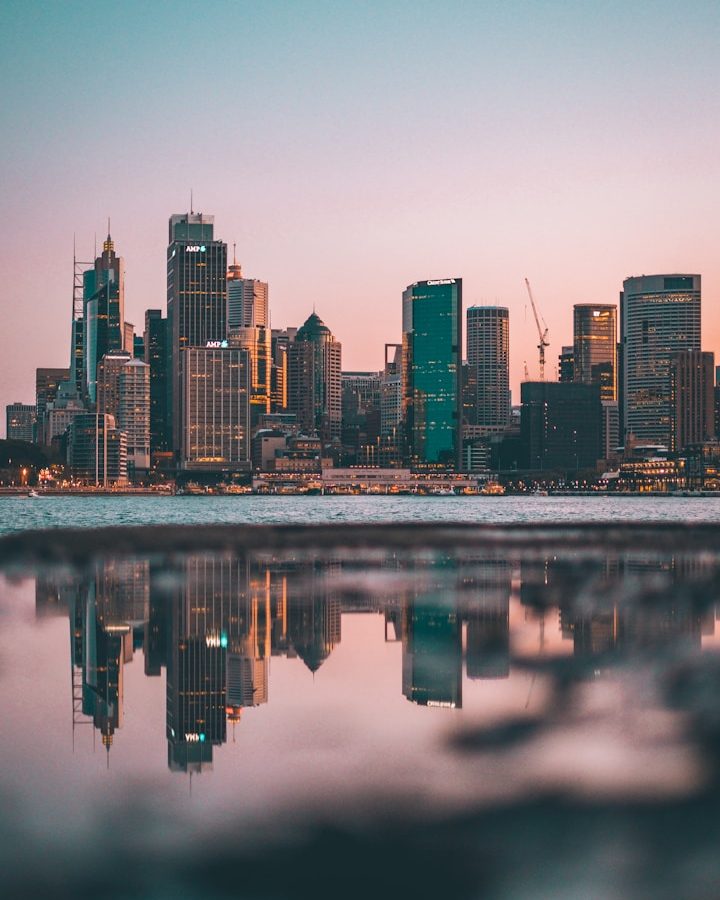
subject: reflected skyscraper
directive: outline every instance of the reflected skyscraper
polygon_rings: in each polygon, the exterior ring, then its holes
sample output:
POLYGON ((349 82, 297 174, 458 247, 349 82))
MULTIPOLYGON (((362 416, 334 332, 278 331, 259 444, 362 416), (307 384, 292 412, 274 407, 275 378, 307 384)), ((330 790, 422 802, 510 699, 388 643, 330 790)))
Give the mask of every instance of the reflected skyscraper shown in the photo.
POLYGON ((403 611, 402 691, 407 699, 420 705, 458 708, 462 706, 462 648, 461 617, 455 605, 455 598, 445 593, 421 594, 408 602, 403 611))

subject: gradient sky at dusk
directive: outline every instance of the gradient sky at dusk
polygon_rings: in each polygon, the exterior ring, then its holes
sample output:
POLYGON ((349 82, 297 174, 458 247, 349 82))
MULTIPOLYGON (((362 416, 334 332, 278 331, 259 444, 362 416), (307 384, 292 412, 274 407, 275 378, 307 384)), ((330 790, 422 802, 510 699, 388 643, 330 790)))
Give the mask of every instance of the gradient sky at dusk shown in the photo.
POLYGON ((573 302, 615 302, 624 276, 655 272, 700 272, 703 276, 703 348, 720 353, 720 260, 717 223, 720 212, 720 3, 657 2, 352 3, 108 2, 45 3, 5 0, 0 7, 2 209, 0 251, 0 403, 34 400, 34 368, 68 364, 73 232, 81 258, 90 259, 110 216, 117 251, 126 258, 126 315, 141 330, 146 307, 165 307, 165 252, 168 215, 187 210, 192 186, 196 210, 214 214, 217 236, 236 246, 246 275, 269 281, 272 325, 299 325, 314 306, 343 345, 343 369, 379 369, 385 344, 400 338, 400 298, 404 286, 419 279, 463 276, 465 303, 499 303, 510 307, 513 398, 517 403, 524 359, 537 375, 537 338, 523 287, 527 275, 549 326, 553 367, 562 344, 571 341, 573 302))

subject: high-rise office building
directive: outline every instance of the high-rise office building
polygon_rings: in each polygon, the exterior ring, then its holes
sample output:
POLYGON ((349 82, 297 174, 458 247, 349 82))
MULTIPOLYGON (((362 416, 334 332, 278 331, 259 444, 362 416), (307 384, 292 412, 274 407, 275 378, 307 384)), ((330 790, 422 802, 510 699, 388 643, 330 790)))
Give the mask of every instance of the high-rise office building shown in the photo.
POLYGON ((631 434, 640 441, 669 447, 671 441, 672 411, 670 372, 671 357, 677 352, 690 350, 699 351, 701 339, 701 275, 671 274, 634 277, 624 280, 620 301, 623 384, 621 390, 623 408, 621 412, 624 440, 631 434))
POLYGON ((96 403, 97 367, 104 354, 125 349, 124 293, 124 261, 115 252, 113 239, 108 233, 101 255, 95 259, 94 267, 83 273, 84 377, 83 396, 87 396, 92 404, 96 403))
POLYGON ((562 346, 558 359, 558 381, 564 383, 575 381, 575 367, 574 346, 562 346))
POLYGON ((6 406, 6 439, 30 442, 35 441, 36 407, 33 405, 16 402, 6 406))
POLYGON ((117 350, 105 354, 99 362, 97 372, 96 406, 99 413, 113 415, 117 422, 119 415, 121 391, 120 386, 120 374, 122 370, 132 357, 127 351, 117 350))
POLYGON ((184 425, 181 443, 181 466, 186 469, 200 469, 215 471, 250 469, 250 422, 249 417, 250 371, 249 357, 246 350, 229 348, 196 348, 188 347, 180 355, 180 366, 183 383, 183 400, 182 421, 184 425))
POLYGON ((381 415, 381 388, 382 372, 342 372, 341 377, 342 403, 342 441, 345 463, 349 465, 376 465, 380 464, 379 453, 380 421, 381 415))
POLYGON ((35 440, 41 444, 45 444, 45 418, 48 405, 55 400, 60 383, 69 379, 71 371, 67 368, 36 368, 36 433, 35 440))
POLYGON ((271 329, 271 350, 272 358, 271 381, 271 413, 281 413, 287 411, 288 405, 288 347, 295 339, 297 328, 271 329))
POLYGON ((490 306, 472 306, 467 309, 467 363, 473 368, 476 379, 476 406, 474 419, 469 424, 495 430, 507 427, 510 417, 509 350, 509 311, 506 307, 490 306))
POLYGON ((564 470, 568 472, 594 467, 602 456, 602 409, 599 385, 555 382, 523 382, 521 386, 521 438, 525 459, 525 467, 534 470, 564 470))
POLYGON ((150 464, 150 366, 138 359, 131 357, 119 371, 119 392, 118 427, 127 434, 127 449, 128 469, 131 474, 149 470, 150 464))
POLYGON ((296 414, 298 425, 308 433, 316 432, 325 446, 340 441, 342 422, 341 357, 341 345, 314 311, 297 331, 294 341, 288 343, 288 411, 296 414))
POLYGON ((127 481, 127 441, 125 433, 116 427, 115 417, 107 414, 82 412, 74 416, 68 428, 67 455, 68 466, 75 478, 86 483, 98 485, 123 484, 127 481))
POLYGON ((251 414, 251 425, 254 426, 262 415, 271 412, 272 378, 272 364, 271 331, 266 326, 242 326, 232 327, 228 329, 228 345, 235 348, 247 350, 249 356, 251 375, 251 392, 250 396, 251 414))
POLYGON ((169 392, 168 369, 169 364, 168 353, 168 324, 160 309, 148 309, 145 314, 144 347, 144 360, 150 367, 150 434, 151 452, 166 452, 171 444, 168 434, 168 414, 169 392))
POLYGON ((228 329, 248 327, 269 327, 268 294, 268 284, 259 280, 243 277, 241 267, 235 260, 228 270, 227 281, 227 321, 228 329))
POLYGON ((187 349, 219 345, 227 338, 227 248, 225 243, 214 239, 214 217, 191 212, 186 214, 172 215, 169 221, 169 245, 167 251, 167 309, 169 336, 169 368, 171 405, 169 410, 173 451, 180 451, 185 426, 180 414, 185 405, 182 396, 184 381, 181 372, 181 353, 187 349))
POLYGON ((602 401, 617 401, 617 344, 616 307, 612 305, 590 304, 575 304, 573 311, 573 334, 574 380, 586 384, 600 384, 602 401))
POLYGON ((671 378, 671 400, 672 408, 670 449, 674 452, 682 453, 688 445, 709 441, 715 437, 714 406, 714 356, 713 352, 685 351, 674 354, 671 358, 670 368, 671 378))
POLYGON ((462 399, 460 385, 460 373, 462 338, 462 278, 448 278, 439 280, 415 282, 403 292, 402 315, 403 345, 403 412, 408 461, 411 465, 456 466, 460 465, 462 399))

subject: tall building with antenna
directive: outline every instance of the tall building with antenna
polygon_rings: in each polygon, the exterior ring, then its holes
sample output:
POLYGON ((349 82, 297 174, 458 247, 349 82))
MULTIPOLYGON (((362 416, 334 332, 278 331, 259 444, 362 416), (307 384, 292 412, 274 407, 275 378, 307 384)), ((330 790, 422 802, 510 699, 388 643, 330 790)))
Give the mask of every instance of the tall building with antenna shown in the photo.
POLYGON ((171 215, 169 222, 169 244, 167 250, 167 308, 169 341, 170 407, 169 411, 173 451, 180 452, 183 427, 181 416, 183 375, 181 370, 183 351, 189 348, 203 348, 220 346, 227 337, 227 248, 225 243, 214 238, 214 217, 191 211, 187 213, 171 215))

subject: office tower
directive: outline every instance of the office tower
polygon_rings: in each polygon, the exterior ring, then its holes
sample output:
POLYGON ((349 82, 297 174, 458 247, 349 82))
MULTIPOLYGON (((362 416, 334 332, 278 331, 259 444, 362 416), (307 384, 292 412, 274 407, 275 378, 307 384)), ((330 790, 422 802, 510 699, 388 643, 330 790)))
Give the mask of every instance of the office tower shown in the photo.
POLYGON ((108 233, 101 255, 95 259, 93 268, 83 272, 84 374, 83 397, 87 396, 93 405, 97 399, 97 367, 105 354, 126 349, 124 313, 124 261, 115 252, 114 243, 108 233))
POLYGON ((268 294, 268 284, 259 280, 242 277, 242 268, 235 260, 229 268, 227 276, 227 323, 228 329, 248 327, 269 327, 268 294))
POLYGON ((134 351, 135 335, 135 328, 133 323, 125 322, 123 326, 123 349, 133 355, 134 351))
POLYGON ((295 339, 297 328, 284 329, 271 329, 271 338, 272 367, 271 374, 271 413, 277 413, 286 412, 288 405, 288 347, 295 339))
POLYGON ((476 406, 474 418, 468 424, 483 427, 491 431, 507 428, 510 416, 509 353, 509 311, 506 307, 490 306, 472 306, 467 309, 467 361, 476 379, 476 406))
POLYGON ((135 334, 133 341, 132 355, 136 358, 144 361, 145 354, 144 343, 144 335, 135 334))
POLYGON ((485 679, 508 678, 510 670, 510 643, 509 610, 512 581, 512 569, 507 562, 499 560, 485 560, 472 566, 463 581, 464 589, 472 591, 475 596, 466 613, 467 618, 466 671, 469 679, 485 679))
POLYGON ((574 380, 586 384, 595 383, 601 386, 601 400, 612 402, 617 400, 617 344, 616 307, 612 305, 590 304, 576 304, 573 311, 574 359, 574 380))
POLYGON ((24 404, 19 401, 6 406, 6 436, 7 440, 15 440, 29 442, 33 442, 35 438, 36 412, 36 408, 34 405, 24 404))
POLYGON ((41 444, 45 444, 45 417, 48 403, 55 401, 60 383, 69 379, 71 371, 67 368, 36 368, 36 375, 36 441, 41 444))
POLYGON ((322 566, 312 561, 301 563, 294 583, 295 588, 287 597, 287 635, 293 650, 311 672, 317 671, 341 640, 341 603, 338 595, 330 591, 328 573, 322 566))
POLYGON ((403 353, 403 410, 407 456, 411 465, 452 467, 460 464, 462 402, 460 380, 462 336, 462 278, 415 282, 403 292, 402 307, 403 353))
POLYGON ((75 417, 87 411, 78 394, 75 382, 72 377, 59 383, 54 399, 47 402, 43 426, 43 442, 49 446, 56 437, 62 436, 75 417))
POLYGON ((255 426, 261 416, 271 411, 272 376, 272 354, 270 329, 264 326, 247 325, 228 328, 228 345, 234 348, 247 350, 250 363, 251 388, 250 399, 251 427, 255 426))
POLYGON ((526 382, 521 385, 521 437, 525 458, 525 467, 534 470, 561 470, 570 471, 585 468, 594 468, 601 457, 601 431, 602 409, 600 398, 600 386, 577 383, 545 382, 526 382))
POLYGON ((181 418, 183 379, 181 371, 181 352, 189 348, 204 348, 210 343, 226 340, 227 296, 226 282, 227 268, 227 249, 225 243, 214 239, 214 217, 191 212, 186 214, 172 215, 169 221, 169 245, 167 251, 167 309, 169 336, 169 370, 171 403, 168 411, 172 438, 172 451, 180 451, 185 426, 181 418))
POLYGON ((168 433, 168 393, 169 389, 168 378, 168 332, 167 321, 159 309, 148 309, 145 314, 144 348, 145 354, 144 360, 150 367, 150 417, 151 453, 168 451, 170 444, 168 433))
POLYGON ((189 348, 181 350, 180 358, 183 404, 182 414, 183 430, 181 437, 181 468, 213 471, 249 469, 250 443, 249 399, 250 395, 250 365, 247 350, 228 348, 189 348))
POLYGON ((670 450, 679 454, 689 445, 709 441, 715 437, 713 376, 714 370, 714 354, 710 352, 692 351, 684 351, 672 355, 670 365, 671 395, 671 437, 670 450))
POLYGON ((120 368, 118 381, 119 393, 119 400, 117 422, 120 429, 126 433, 128 469, 131 475, 140 471, 147 471, 150 467, 150 367, 139 359, 131 358, 120 368))
POLYGON ((122 484, 127 482, 127 441, 125 433, 116 427, 114 416, 105 414, 81 412, 73 417, 68 430, 67 461, 74 478, 83 482, 96 485, 122 484))
POLYGON ((308 434, 317 433, 324 446, 340 441, 342 418, 341 393, 341 345, 314 311, 297 332, 294 340, 288 344, 288 411, 297 415, 297 424, 308 434))
POLYGON ((562 346, 558 359, 558 381, 564 383, 575 381, 575 359, 573 346, 562 346))
POLYGON ((670 361, 674 353, 690 350, 699 351, 701 338, 701 275, 672 274, 634 277, 625 279, 620 297, 623 382, 621 392, 623 400, 622 425, 625 442, 631 433, 638 441, 670 447, 672 411, 670 377, 670 361))
POLYGON ((380 409, 382 372, 342 372, 341 377, 342 429, 342 443, 346 465, 379 465, 380 409))
POLYGON ((118 419, 120 406, 120 373, 124 367, 130 360, 131 356, 127 351, 117 350, 104 355, 99 362, 97 370, 96 393, 96 407, 98 412, 111 415, 118 419))
POLYGON ((402 446, 402 344, 385 344, 384 357, 384 368, 381 375, 380 418, 380 466, 397 466, 401 462, 402 446))

